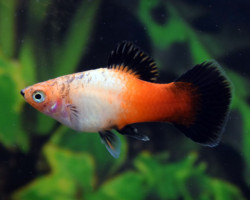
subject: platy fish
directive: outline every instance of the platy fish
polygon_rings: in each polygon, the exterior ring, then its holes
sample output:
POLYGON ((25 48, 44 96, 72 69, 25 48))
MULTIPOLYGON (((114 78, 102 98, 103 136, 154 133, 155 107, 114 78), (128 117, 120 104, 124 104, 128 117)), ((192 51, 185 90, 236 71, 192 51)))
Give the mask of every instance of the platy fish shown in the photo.
POLYGON ((43 82, 35 84, 24 89, 20 92, 26 101, 32 106, 41 112, 55 119, 61 123, 77 131, 86 132, 98 132, 107 149, 113 157, 118 158, 120 153, 120 141, 118 136, 114 133, 113 128, 120 134, 130 136, 143 141, 149 141, 148 137, 139 133, 131 124, 146 122, 167 122, 171 123, 188 137, 194 141, 206 146, 214 147, 219 143, 228 115, 231 98, 231 86, 228 79, 217 62, 213 60, 196 65, 173 82, 165 84, 156 83, 158 73, 156 65, 153 59, 130 42, 121 42, 110 54, 107 67, 72 74, 63 76, 43 82))

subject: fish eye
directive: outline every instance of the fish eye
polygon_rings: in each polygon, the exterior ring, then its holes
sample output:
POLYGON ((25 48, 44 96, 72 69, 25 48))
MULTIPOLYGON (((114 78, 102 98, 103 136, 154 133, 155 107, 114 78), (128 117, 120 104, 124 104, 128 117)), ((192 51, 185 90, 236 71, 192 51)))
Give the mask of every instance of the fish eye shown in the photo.
POLYGON ((35 91, 32 95, 33 100, 38 103, 40 103, 44 101, 45 99, 45 94, 41 91, 35 91))

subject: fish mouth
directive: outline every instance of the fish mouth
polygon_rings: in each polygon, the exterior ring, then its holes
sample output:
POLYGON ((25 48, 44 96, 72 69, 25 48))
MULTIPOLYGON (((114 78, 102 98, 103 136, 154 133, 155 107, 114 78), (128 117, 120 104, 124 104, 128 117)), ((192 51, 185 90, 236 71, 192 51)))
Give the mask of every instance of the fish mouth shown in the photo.
POLYGON ((24 89, 20 91, 20 94, 24 97, 25 96, 24 89))

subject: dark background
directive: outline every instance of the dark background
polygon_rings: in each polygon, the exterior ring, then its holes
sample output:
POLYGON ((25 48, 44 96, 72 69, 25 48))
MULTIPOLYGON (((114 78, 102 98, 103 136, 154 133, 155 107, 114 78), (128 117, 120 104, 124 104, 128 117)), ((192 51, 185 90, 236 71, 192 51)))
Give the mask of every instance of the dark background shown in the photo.
POLYGON ((16 0, 8 1, 0 0, 0 89, 1 93, 0 118, 0 199, 167 199, 250 199, 249 187, 250 163, 250 106, 249 81, 250 39, 250 2, 245 0, 235 1, 217 0, 207 1, 177 0, 173 1, 147 0, 130 1, 106 0, 56 0, 52 1, 46 0, 16 0), (154 58, 158 66, 160 75, 158 82, 164 83, 173 81, 193 65, 211 59, 216 59, 222 66, 232 83, 234 93, 229 119, 221 143, 215 148, 203 147, 191 141, 169 124, 163 123, 151 123, 135 125, 140 132, 150 137, 151 141, 146 143, 121 136, 122 142, 122 152, 120 158, 115 160, 106 151, 97 134, 81 134, 70 130, 36 111, 24 102, 19 92, 23 88, 34 83, 67 74, 106 66, 108 56, 117 44, 123 40, 132 41, 154 58))

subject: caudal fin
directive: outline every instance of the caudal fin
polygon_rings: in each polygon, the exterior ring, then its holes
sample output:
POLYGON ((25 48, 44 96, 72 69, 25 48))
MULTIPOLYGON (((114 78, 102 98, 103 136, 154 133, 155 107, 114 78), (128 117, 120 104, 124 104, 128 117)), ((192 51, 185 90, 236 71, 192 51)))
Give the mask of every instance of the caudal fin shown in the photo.
POLYGON ((212 147, 217 145, 221 138, 228 115, 229 111, 229 107, 231 102, 231 87, 230 83, 225 74, 222 70, 218 63, 214 61, 206 62, 197 65, 177 79, 176 82, 184 82, 191 83, 193 87, 195 87, 196 104, 193 106, 196 106, 195 111, 195 119, 193 123, 187 126, 180 124, 174 124, 177 128, 181 130, 186 136, 190 138, 194 141, 204 145, 212 147))

